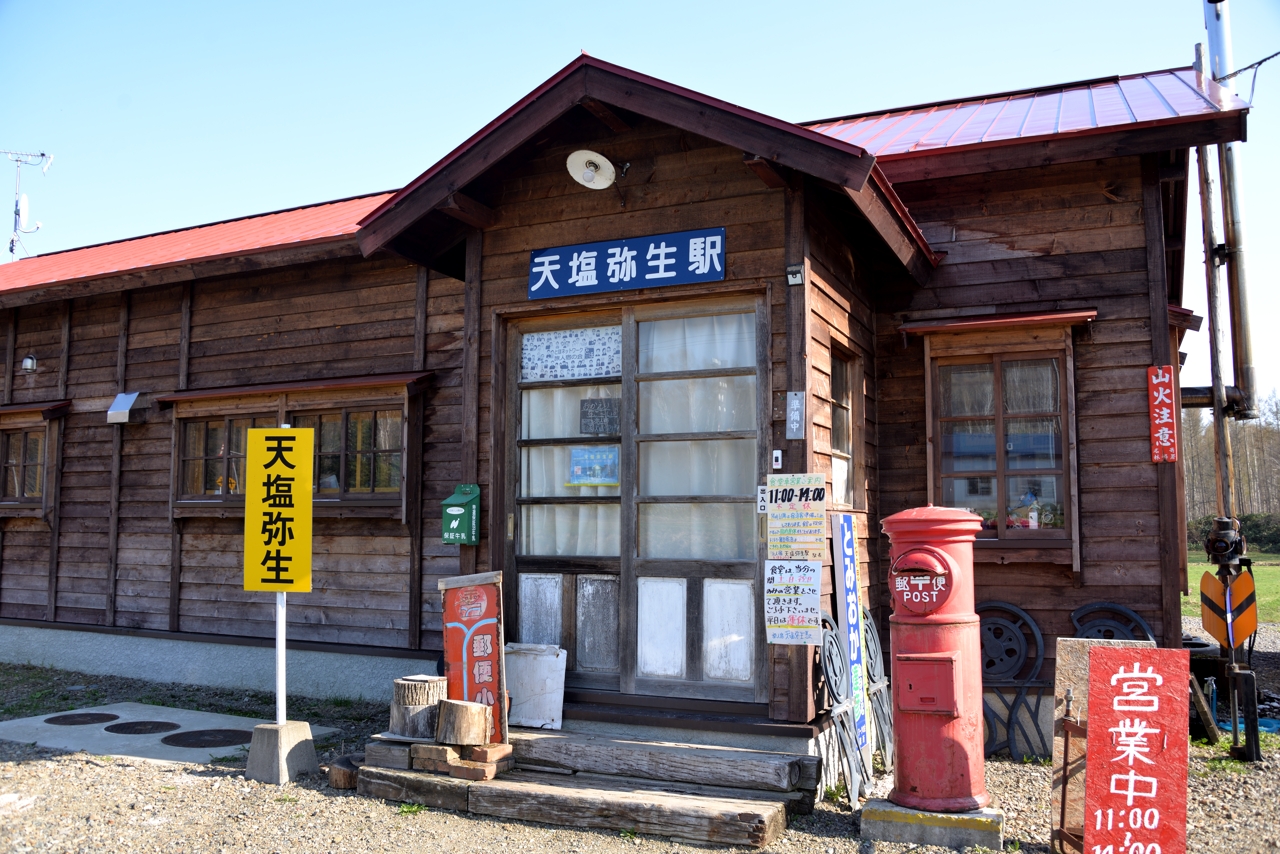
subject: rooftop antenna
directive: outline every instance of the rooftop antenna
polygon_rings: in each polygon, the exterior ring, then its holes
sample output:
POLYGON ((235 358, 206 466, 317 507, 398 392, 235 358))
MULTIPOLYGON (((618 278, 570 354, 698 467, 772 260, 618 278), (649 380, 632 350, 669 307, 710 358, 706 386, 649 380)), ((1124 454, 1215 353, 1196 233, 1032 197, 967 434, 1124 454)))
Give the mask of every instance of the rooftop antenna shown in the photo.
POLYGON ((21 167, 26 166, 40 166, 42 174, 46 174, 53 160, 53 156, 44 152, 35 153, 5 150, 0 150, 8 159, 16 164, 14 222, 9 246, 10 260, 16 260, 16 250, 21 245, 25 254, 29 254, 22 243, 21 235, 34 233, 39 230, 42 224, 37 220, 34 228, 27 229, 28 211, 28 199, 21 191, 21 167))

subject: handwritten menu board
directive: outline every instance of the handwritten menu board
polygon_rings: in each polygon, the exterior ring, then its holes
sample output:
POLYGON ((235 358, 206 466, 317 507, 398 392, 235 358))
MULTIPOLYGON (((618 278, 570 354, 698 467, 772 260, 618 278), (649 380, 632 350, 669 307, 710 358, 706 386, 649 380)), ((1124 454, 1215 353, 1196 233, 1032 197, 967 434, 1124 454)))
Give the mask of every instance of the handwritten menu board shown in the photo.
POLYGON ((769 560, 822 562, 826 554, 826 483, 824 474, 804 474, 770 475, 767 480, 767 547, 769 560))
POLYGON ((764 601, 767 642, 773 644, 820 644, 822 632, 820 624, 821 608, 820 595, 821 563, 814 561, 778 561, 768 560, 765 567, 765 586, 764 601))

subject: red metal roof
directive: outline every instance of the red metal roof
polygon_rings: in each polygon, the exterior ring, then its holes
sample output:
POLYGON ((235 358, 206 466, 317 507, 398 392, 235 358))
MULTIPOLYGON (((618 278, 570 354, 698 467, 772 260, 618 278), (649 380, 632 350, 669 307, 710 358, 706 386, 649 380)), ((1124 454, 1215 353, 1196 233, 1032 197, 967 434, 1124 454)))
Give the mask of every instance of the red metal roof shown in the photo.
POLYGON ((48 254, 0 265, 0 292, 116 275, 131 272, 351 238, 356 233, 358 221, 392 195, 388 192, 324 203, 48 254))
POLYGON ((910 107, 884 112, 804 123, 809 129, 865 149, 880 159, 894 159, 968 146, 1008 144, 1073 133, 1101 133, 1203 119, 1218 114, 1249 109, 1249 104, 1191 68, 1181 68, 910 107))

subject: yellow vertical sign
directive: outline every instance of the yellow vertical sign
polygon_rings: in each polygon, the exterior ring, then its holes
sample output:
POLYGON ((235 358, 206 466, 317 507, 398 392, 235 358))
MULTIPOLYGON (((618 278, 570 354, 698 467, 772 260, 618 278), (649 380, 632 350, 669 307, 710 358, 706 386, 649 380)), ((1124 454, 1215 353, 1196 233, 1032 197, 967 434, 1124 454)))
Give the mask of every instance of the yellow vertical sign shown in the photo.
POLYGON ((244 590, 283 592, 311 592, 311 575, 314 430, 309 428, 256 428, 247 430, 247 455, 245 469, 244 590))

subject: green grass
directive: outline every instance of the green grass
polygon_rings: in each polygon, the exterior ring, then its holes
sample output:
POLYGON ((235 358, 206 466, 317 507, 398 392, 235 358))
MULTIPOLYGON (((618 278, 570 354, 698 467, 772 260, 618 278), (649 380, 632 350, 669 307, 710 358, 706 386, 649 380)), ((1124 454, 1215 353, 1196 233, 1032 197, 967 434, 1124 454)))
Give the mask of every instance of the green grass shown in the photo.
MULTIPOLYGON (((1258 604, 1258 622, 1280 623, 1280 555, 1263 553, 1252 553, 1248 556, 1254 560, 1254 573, 1258 604)), ((1200 616, 1200 580, 1205 571, 1214 572, 1216 567, 1206 561, 1203 554, 1191 553, 1192 561, 1188 567, 1189 595, 1182 597, 1181 604, 1183 616, 1200 616)))
POLYGON ((412 815, 420 813, 426 810, 428 808, 421 804, 403 803, 399 805, 398 812, 399 815, 412 815))

